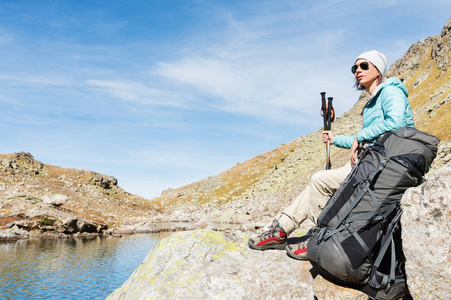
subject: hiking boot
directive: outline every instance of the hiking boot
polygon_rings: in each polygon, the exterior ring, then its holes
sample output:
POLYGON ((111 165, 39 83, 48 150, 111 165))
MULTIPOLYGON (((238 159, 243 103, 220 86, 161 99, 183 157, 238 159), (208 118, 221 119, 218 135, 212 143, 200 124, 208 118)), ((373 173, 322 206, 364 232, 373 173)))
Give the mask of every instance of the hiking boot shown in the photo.
POLYGON ((274 219, 273 222, 267 231, 257 236, 251 238, 248 242, 249 247, 253 249, 258 250, 276 249, 281 250, 285 249, 287 242, 287 234, 276 219, 274 219))
POLYGON ((307 237, 306 239, 301 242, 294 244, 288 244, 285 249, 286 249, 287 255, 291 257, 292 258, 299 260, 308 260, 307 251, 307 245, 310 238, 311 237, 307 237))

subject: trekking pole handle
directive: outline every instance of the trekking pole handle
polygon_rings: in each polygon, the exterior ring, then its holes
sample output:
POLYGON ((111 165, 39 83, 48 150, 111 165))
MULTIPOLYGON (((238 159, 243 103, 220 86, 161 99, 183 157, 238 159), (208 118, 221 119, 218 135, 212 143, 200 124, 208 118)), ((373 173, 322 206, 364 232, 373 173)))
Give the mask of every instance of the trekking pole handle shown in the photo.
POLYGON ((327 130, 327 111, 326 96, 325 98, 326 93, 325 92, 321 92, 321 99, 322 103, 321 110, 321 114, 323 117, 324 126, 324 130, 327 130))
MULTIPOLYGON (((334 110, 332 104, 333 98, 328 96, 327 100, 328 100, 326 104, 326 93, 324 92, 320 92, 322 104, 321 109, 321 115, 323 116, 324 128, 325 131, 330 131, 331 129, 331 122, 333 122, 335 115, 334 110)), ((327 141, 326 148, 326 170, 327 170, 331 169, 330 154, 330 143, 331 142, 327 141)))
POLYGON ((333 109, 332 105, 333 97, 328 97, 327 114, 327 129, 325 130, 331 130, 331 122, 333 121, 332 118, 332 113, 333 109))

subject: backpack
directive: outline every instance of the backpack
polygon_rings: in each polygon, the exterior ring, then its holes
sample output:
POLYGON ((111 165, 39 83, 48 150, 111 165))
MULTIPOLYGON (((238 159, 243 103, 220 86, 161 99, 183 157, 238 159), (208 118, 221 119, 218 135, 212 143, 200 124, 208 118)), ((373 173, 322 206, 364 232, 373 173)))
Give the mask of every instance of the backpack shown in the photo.
POLYGON ((401 212, 400 201, 406 189, 419 185, 424 181, 423 176, 428 170, 437 152, 438 138, 410 127, 404 127, 379 136, 374 145, 368 146, 361 152, 357 163, 345 180, 327 203, 317 220, 317 226, 311 230, 307 250, 308 258, 323 276, 346 286, 357 287, 374 299, 398 299, 407 293, 407 288, 404 269, 404 256, 402 252, 400 222, 401 212))

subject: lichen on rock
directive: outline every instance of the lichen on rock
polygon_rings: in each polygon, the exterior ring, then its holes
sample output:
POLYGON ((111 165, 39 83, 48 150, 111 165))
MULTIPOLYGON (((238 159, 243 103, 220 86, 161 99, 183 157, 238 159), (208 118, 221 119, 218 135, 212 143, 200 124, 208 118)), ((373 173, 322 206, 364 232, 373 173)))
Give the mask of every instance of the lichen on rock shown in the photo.
POLYGON ((335 286, 319 277, 313 278, 310 273, 311 265, 307 262, 303 262, 290 259, 284 251, 254 251, 247 247, 248 234, 242 232, 226 233, 216 231, 209 229, 202 229, 192 231, 175 233, 161 241, 148 255, 141 265, 123 285, 108 297, 108 299, 219 299, 314 299, 315 291, 319 294, 329 293, 333 292, 337 299, 366 299, 366 296, 358 291, 335 286))

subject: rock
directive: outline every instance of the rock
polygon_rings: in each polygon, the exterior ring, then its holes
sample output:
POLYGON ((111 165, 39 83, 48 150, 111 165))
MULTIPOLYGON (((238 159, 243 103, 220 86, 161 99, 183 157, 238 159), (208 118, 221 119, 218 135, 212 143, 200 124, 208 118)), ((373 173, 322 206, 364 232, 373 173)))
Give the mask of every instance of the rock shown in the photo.
POLYGON ((33 228, 33 227, 35 223, 35 222, 28 220, 19 220, 14 222, 17 227, 21 228, 25 228, 29 229, 33 228))
POLYGON ((80 217, 72 216, 66 216, 62 221, 60 227, 62 232, 68 234, 72 234, 77 232, 81 232, 96 233, 102 230, 102 228, 99 229, 97 224, 95 224, 92 222, 86 219, 80 217))
POLYGON ((204 219, 202 219, 200 220, 190 226, 193 228, 196 229, 204 229, 210 226, 208 220, 204 219))
POLYGON ((319 276, 315 278, 312 286, 314 293, 315 297, 312 299, 319 299, 324 300, 328 299, 333 300, 341 299, 358 300, 368 300, 368 295, 361 293, 342 287, 336 285, 326 280, 323 277, 319 276))
POLYGON ((311 267, 310 263, 290 259, 284 251, 257 251, 249 249, 247 245, 248 236, 240 231, 234 234, 228 233, 223 233, 208 229, 201 229, 185 232, 177 232, 164 239, 149 253, 144 261, 126 282, 106 299, 221 299, 314 299, 316 292, 321 299, 368 299, 365 295, 355 290, 336 286, 319 277, 313 278, 309 271, 311 267), (322 298, 328 294, 333 298, 322 298))
POLYGON ((11 223, 7 223, 5 226, 5 228, 11 228, 16 225, 16 222, 9 222, 11 223))
POLYGON ((127 234, 134 234, 135 232, 133 228, 125 227, 124 228, 120 228, 116 230, 115 229, 115 233, 120 235, 127 234))
POLYGON ((62 233, 58 233, 58 237, 61 238, 69 238, 70 236, 66 234, 62 233))
POLYGON ((3 240, 9 240, 13 241, 18 239, 18 237, 14 231, 12 229, 8 228, 9 229, 0 230, 0 241, 3 240))
POLYGON ((14 225, 10 228, 8 228, 4 230, 0 230, 0 242, 1 240, 5 240, 14 241, 20 239, 28 239, 30 235, 27 231, 20 228, 16 225, 14 225))
POLYGON ((235 221, 238 223, 246 223, 251 221, 251 217, 249 215, 241 213, 237 213, 236 216, 235 221))
POLYGON ((220 221, 223 222, 227 222, 231 220, 233 219, 231 218, 235 215, 235 211, 231 210, 233 209, 228 209, 223 212, 223 213, 220 217, 220 221))
POLYGON ((77 226, 80 232, 85 233, 97 233, 98 231, 98 225, 90 221, 91 220, 83 219, 79 218, 77 222, 77 226))
POLYGON ((101 233, 104 235, 110 235, 114 234, 114 229, 110 228, 105 230, 101 233))
MULTIPOLYGON (((36 230, 40 232, 58 232, 66 234, 72 234, 78 232, 82 232, 97 233, 102 231, 106 228, 106 224, 101 223, 79 216, 74 215, 72 212, 60 208, 54 205, 43 202, 38 197, 18 195, 10 198, 3 199, 3 203, 0 202, 0 210, 7 210, 7 214, 1 217, 5 219, 4 224, 10 226, 15 226, 29 230, 29 231, 36 230), (14 222, 6 222, 9 220, 14 220, 14 222)), ((60 194, 56 199, 66 197, 60 194)), ((53 197, 48 198, 53 200, 53 197)))
POLYGON ((83 237, 84 236, 80 233, 76 233, 72 235, 72 237, 78 239, 82 239, 83 237))
POLYGON ((138 226, 134 231, 134 233, 148 233, 152 232, 152 229, 150 227, 144 226, 138 226))
POLYGON ((63 232, 66 233, 74 233, 79 232, 78 223, 77 225, 78 219, 76 216, 70 216, 63 219, 62 218, 61 224, 62 222, 61 227, 63 228, 63 232))
POLYGON ((436 172, 421 186, 409 189, 404 195, 401 202, 403 211, 401 222, 402 228, 403 247, 406 258, 406 269, 408 281, 408 285, 414 299, 447 299, 451 293, 451 224, 450 220, 451 216, 450 196, 451 192, 451 162, 436 172))
POLYGON ((60 206, 67 202, 69 198, 67 196, 59 194, 51 195, 50 195, 47 194, 42 197, 43 202, 59 207, 60 206))
POLYGON ((1 165, 7 168, 13 169, 17 169, 18 167, 17 163, 13 160, 10 158, 6 158, 1 161, 1 165))
POLYGON ((91 183, 97 186, 99 186, 105 189, 110 189, 118 184, 118 180, 116 178, 102 174, 94 172, 92 172, 92 176, 90 180, 91 183))

